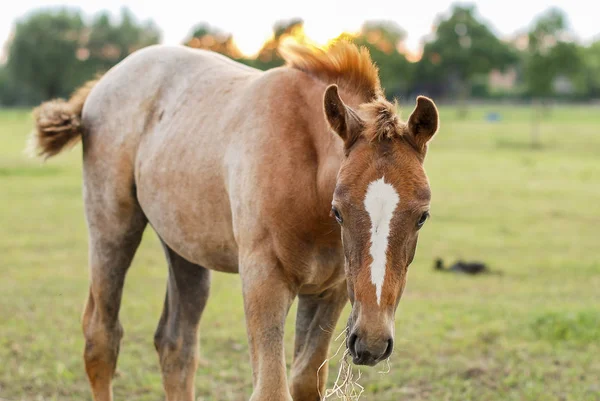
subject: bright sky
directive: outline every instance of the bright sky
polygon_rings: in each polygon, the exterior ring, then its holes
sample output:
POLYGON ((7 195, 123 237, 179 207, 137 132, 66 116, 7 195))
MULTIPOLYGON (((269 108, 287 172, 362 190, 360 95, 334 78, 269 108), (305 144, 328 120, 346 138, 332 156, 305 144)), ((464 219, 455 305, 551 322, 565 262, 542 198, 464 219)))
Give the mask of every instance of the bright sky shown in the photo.
MULTIPOLYGON (((236 1, 212 0, 67 0, 60 1, 44 0, 5 0, 1 6, 0 21, 0 44, 5 42, 13 28, 15 20, 36 8, 63 5, 78 7, 88 16, 105 9, 117 15, 122 7, 126 6, 140 19, 153 19, 163 32, 163 43, 172 44, 181 43, 194 25, 200 22, 206 22, 234 35, 237 44, 244 53, 250 54, 257 51, 265 39, 269 37, 273 23, 278 20, 299 17, 305 20, 305 30, 308 36, 321 44, 344 31, 356 31, 366 19, 386 19, 395 21, 408 32, 407 45, 410 50, 419 49, 422 38, 430 32, 436 16, 448 11, 453 1, 447 0, 427 0, 413 1, 391 0, 300 0, 296 1, 282 0, 240 0, 236 1)), ((501 36, 510 35, 528 26, 535 16, 551 6, 557 6, 566 11, 571 28, 584 42, 600 35, 600 27, 596 13, 592 12, 588 2, 573 0, 475 0, 479 14, 488 21, 501 36)))

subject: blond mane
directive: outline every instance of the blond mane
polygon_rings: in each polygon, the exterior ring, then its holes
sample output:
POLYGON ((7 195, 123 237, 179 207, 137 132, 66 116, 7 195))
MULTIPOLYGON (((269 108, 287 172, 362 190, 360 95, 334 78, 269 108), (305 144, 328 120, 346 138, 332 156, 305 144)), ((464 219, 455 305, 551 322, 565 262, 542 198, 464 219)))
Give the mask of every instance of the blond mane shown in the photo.
POLYGON ((365 121, 365 128, 362 134, 369 142, 380 141, 386 139, 390 139, 403 136, 406 125, 400 118, 398 114, 399 107, 397 102, 392 103, 388 101, 383 97, 379 97, 371 102, 363 104, 359 106, 360 114, 365 121))
POLYGON ((367 102, 383 95, 377 67, 373 62, 367 49, 344 40, 338 40, 325 49, 310 45, 303 45, 292 42, 285 42, 280 45, 279 51, 288 66, 311 74, 328 83, 335 83, 349 90, 357 91, 361 95, 365 96, 367 102))

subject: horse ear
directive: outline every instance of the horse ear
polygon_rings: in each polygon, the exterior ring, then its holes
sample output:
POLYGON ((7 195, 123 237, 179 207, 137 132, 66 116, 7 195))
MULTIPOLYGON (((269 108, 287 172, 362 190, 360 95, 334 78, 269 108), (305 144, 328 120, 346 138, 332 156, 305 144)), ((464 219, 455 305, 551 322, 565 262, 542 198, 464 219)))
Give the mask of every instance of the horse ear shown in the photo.
POLYGON ((349 107, 345 105, 339 95, 337 85, 334 84, 327 87, 324 97, 324 110, 326 118, 332 130, 336 132, 344 141, 346 149, 349 149, 361 133, 363 126, 363 122, 359 116, 349 107))
POLYGON ((408 135, 410 135, 413 141, 422 152, 425 152, 427 144, 432 138, 437 131, 439 126, 439 116, 437 108, 432 100, 424 96, 418 96, 416 106, 412 114, 410 115, 406 129, 408 135))

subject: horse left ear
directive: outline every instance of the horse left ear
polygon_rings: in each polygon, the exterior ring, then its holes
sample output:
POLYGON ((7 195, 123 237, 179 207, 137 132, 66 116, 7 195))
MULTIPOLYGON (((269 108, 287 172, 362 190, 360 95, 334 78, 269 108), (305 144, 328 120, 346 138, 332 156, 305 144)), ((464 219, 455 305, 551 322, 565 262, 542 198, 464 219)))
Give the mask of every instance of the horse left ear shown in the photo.
POLYGON ((427 144, 430 141, 437 131, 439 126, 439 116, 437 108, 432 100, 424 96, 418 96, 416 106, 412 114, 410 115, 406 129, 407 134, 411 136, 412 140, 419 149, 425 153, 427 144))

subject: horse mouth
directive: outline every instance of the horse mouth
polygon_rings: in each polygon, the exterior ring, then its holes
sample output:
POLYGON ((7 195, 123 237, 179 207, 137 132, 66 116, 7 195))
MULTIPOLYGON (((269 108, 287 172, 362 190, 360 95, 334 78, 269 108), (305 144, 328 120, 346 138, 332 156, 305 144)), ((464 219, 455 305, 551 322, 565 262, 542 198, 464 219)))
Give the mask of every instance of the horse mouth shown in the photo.
POLYGON ((376 366, 380 362, 384 360, 389 358, 393 350, 393 340, 388 340, 386 348, 382 353, 378 355, 365 350, 358 351, 356 347, 356 335, 352 335, 347 343, 347 348, 350 355, 351 355, 353 364, 361 366, 376 366))
POLYGON ((354 365, 365 366, 375 366, 380 362, 390 357, 393 351, 394 343, 392 338, 387 339, 382 345, 380 342, 378 346, 369 345, 363 341, 361 343, 359 336, 350 328, 353 326, 350 318, 346 327, 346 344, 347 352, 351 357, 354 365))

